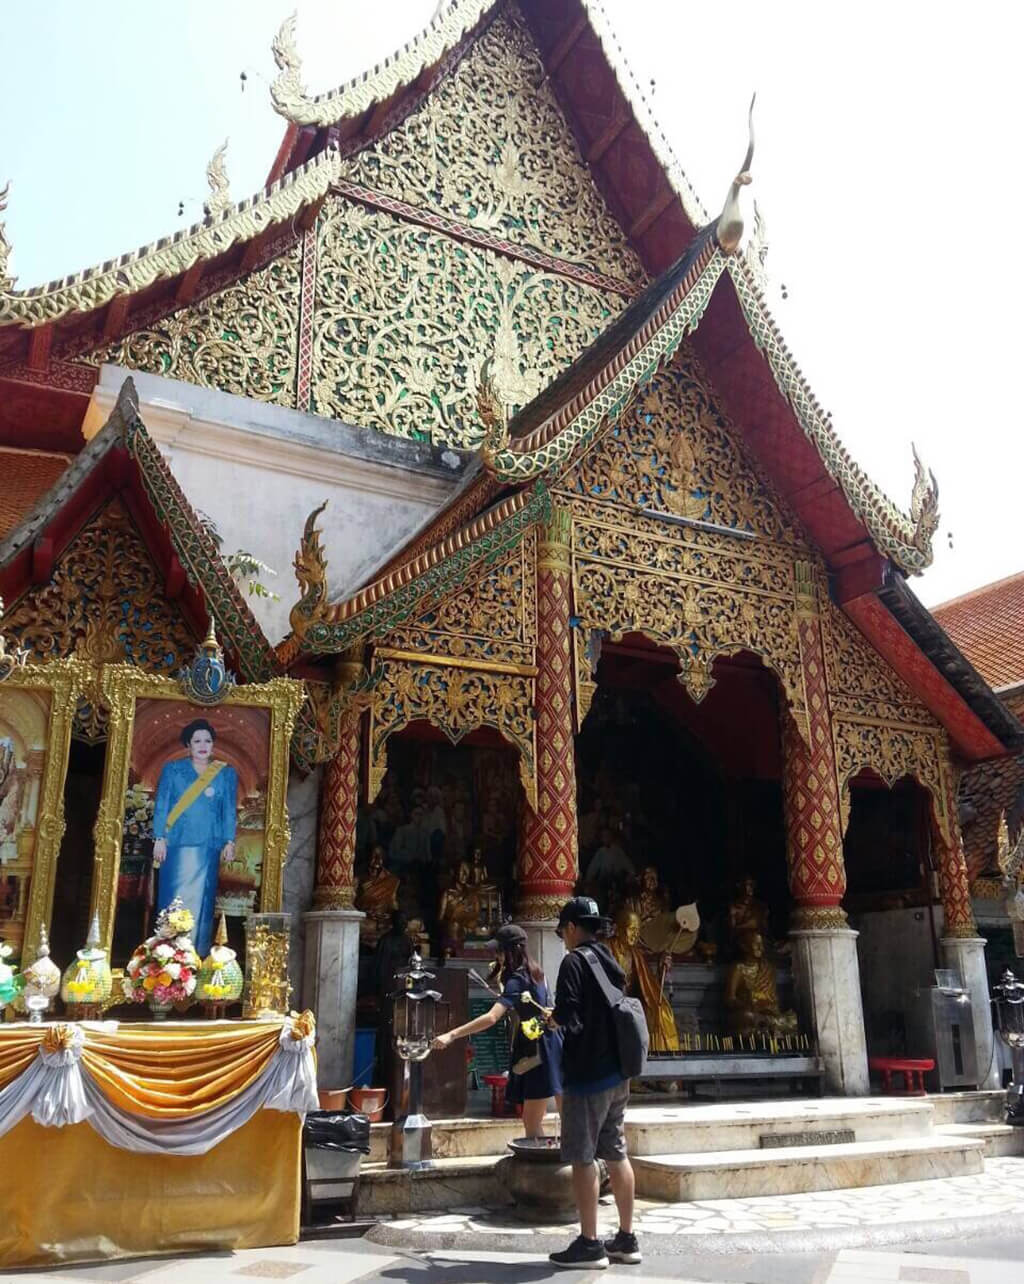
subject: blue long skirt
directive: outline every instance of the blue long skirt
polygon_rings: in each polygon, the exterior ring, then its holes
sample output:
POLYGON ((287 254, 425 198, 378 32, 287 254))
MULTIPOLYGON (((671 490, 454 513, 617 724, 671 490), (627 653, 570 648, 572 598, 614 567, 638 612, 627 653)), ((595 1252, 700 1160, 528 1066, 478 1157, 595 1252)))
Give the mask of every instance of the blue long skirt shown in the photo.
POLYGON ((214 907, 218 877, 220 853, 218 847, 182 846, 168 849, 166 858, 158 873, 157 912, 164 910, 177 895, 192 913, 195 923, 192 935, 193 943, 201 959, 206 957, 212 944, 214 907))

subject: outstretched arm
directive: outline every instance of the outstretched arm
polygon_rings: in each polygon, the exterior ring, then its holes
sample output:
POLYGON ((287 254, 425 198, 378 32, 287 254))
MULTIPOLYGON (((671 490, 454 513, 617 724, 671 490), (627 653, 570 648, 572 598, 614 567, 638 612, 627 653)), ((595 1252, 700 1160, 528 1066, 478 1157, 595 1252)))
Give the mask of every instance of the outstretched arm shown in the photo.
POLYGON ((438 1036, 434 1039, 431 1046, 435 1050, 442 1050, 448 1047, 454 1040, 480 1033, 495 1026, 506 1014, 509 1009, 500 1001, 492 1005, 491 1009, 471 1021, 438 1036))

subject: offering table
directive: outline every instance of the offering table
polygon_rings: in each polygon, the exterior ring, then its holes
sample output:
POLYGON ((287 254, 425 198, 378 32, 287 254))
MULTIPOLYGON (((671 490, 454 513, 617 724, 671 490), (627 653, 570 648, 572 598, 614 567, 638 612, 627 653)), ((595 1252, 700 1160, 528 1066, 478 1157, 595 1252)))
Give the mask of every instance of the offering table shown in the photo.
POLYGON ((0 1268, 218 1248, 229 1249, 295 1243, 299 1232, 302 1121, 306 1111, 317 1108, 312 1016, 259 1021, 194 1021, 128 1024, 105 1022, 0 1025, 0 1171, 3 1175, 4 1218, 0 1219, 0 1268))

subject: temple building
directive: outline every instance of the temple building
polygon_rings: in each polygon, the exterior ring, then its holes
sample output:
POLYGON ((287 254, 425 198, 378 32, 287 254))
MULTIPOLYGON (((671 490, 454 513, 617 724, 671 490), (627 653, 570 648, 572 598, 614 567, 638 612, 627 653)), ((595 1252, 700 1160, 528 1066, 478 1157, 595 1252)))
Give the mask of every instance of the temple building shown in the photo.
MULTIPOLYGON (((599 6, 584 0, 453 0, 395 56, 341 88, 313 96, 304 87, 293 19, 277 35, 273 102, 288 124, 264 189, 236 204, 216 159, 206 219, 185 231, 59 282, 16 290, 0 233, 0 454, 5 475, 0 573, 4 635, 40 659, 75 656, 98 674, 71 721, 63 840, 52 903, 86 910, 116 857, 126 898, 148 867, 142 802, 134 844, 104 832, 104 873, 89 863, 106 750, 102 666, 117 661, 170 673, 201 643, 211 622, 240 684, 302 679, 306 693, 291 739, 290 846, 280 891, 295 932, 293 982, 319 1018, 321 1083, 351 1082, 357 1030, 382 1020, 379 961, 398 915, 448 976, 465 976, 503 916, 523 922, 549 977, 558 964, 557 908, 578 886, 594 890, 617 922, 617 945, 652 995, 665 1050, 744 1048, 768 1055, 813 1047, 833 1093, 867 1093, 869 1053, 911 1050, 914 992, 941 965, 959 970, 971 998, 982 1088, 994 1082, 988 984, 956 803, 960 773, 1021 753, 1024 727, 988 683, 1000 681, 964 642, 959 650, 909 587, 930 562, 938 514, 937 484, 918 459, 907 510, 893 503, 855 463, 807 384, 766 303, 758 243, 743 231, 749 152, 720 213, 705 210, 665 144, 599 6), (232 549, 297 578, 263 581, 282 598, 247 594, 232 549)), ((248 883, 217 896, 240 922, 248 883)), ((21 894, 3 856, 8 917, 21 894)))

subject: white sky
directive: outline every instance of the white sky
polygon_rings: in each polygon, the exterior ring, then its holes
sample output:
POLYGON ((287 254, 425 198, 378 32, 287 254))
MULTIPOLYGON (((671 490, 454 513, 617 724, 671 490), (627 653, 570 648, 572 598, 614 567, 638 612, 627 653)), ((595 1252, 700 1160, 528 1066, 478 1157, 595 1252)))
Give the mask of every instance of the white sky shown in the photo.
MULTIPOLYGON (((939 479, 942 520, 933 568, 913 586, 929 605, 1024 568, 1016 527, 1023 449, 1015 384, 1022 270, 1015 226, 1024 182, 1019 161, 1020 75, 1024 6, 983 0, 966 4, 863 0, 857 6, 777 0, 714 5, 696 0, 603 0, 639 80, 655 82, 653 106, 680 160, 709 209, 716 211, 745 148, 745 110, 752 89, 759 91, 754 188, 768 228, 770 274, 790 295, 773 306, 791 347, 854 456, 903 508, 910 504, 912 439, 939 479)), ((2 25, 3 105, 0 111, 0 181, 13 180, 5 223, 21 288, 73 272, 172 232, 200 216, 207 160, 229 135, 228 170, 236 200, 262 186, 286 124, 269 107, 270 40, 296 0, 6 1, 2 25)), ((330 89, 397 48, 430 20, 437 0, 298 0, 298 41, 309 91, 330 89)))

